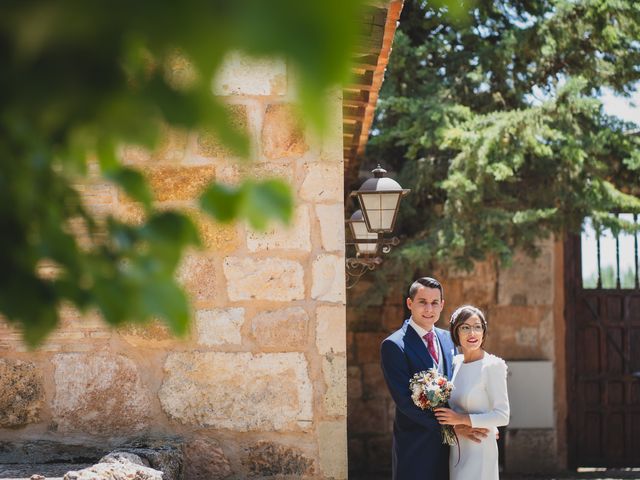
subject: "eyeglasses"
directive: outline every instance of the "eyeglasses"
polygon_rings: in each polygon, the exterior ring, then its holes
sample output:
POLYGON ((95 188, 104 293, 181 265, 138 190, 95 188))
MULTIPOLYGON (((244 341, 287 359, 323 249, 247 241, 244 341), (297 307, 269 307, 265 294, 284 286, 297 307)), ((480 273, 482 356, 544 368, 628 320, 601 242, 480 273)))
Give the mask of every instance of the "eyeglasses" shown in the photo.
POLYGON ((484 332, 484 327, 481 325, 475 325, 471 326, 466 324, 463 324, 458 327, 459 332, 464 334, 467 335, 471 333, 472 331, 477 334, 480 334, 484 332))

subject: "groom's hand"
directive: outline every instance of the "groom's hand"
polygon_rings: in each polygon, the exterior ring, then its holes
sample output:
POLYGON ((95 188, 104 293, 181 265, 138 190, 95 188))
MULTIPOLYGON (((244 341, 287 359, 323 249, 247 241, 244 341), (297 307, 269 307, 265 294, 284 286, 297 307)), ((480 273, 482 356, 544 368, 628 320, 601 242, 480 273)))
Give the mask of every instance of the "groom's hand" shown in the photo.
POLYGON ((489 430, 485 428, 473 428, 469 426, 460 424, 454 426, 455 433, 458 435, 473 441, 473 442, 480 443, 482 439, 486 438, 488 436, 489 430))

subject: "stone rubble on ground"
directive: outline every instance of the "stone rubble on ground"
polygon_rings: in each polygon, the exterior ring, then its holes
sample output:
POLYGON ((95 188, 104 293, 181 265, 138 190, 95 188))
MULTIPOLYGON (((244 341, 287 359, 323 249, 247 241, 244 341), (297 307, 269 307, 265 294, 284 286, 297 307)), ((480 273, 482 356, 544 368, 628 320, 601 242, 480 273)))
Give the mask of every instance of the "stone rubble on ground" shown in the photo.
POLYGON ((78 471, 69 471, 63 478, 63 480, 163 480, 163 472, 146 466, 144 461, 137 455, 127 452, 116 452, 103 457, 98 464, 92 466, 78 471))

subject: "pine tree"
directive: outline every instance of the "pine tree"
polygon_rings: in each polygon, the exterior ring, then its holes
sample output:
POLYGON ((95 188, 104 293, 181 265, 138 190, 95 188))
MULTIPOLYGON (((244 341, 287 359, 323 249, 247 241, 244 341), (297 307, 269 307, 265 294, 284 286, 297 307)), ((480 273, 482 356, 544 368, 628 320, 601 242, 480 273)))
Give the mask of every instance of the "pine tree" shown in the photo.
POLYGON ((379 163, 398 173, 400 184, 413 190, 401 206, 399 228, 404 241, 387 268, 412 265, 406 269, 411 276, 416 265, 450 264, 466 268, 490 255, 507 262, 517 247, 535 253, 536 242, 554 232, 579 231, 584 216, 591 216, 598 227, 631 230, 637 227, 610 216, 610 212, 640 212, 640 137, 637 125, 606 115, 598 98, 604 87, 624 96, 632 93, 640 78, 640 3, 630 0, 479 0, 461 21, 451 22, 443 9, 434 8, 428 1, 406 0, 367 151, 367 164, 379 163))

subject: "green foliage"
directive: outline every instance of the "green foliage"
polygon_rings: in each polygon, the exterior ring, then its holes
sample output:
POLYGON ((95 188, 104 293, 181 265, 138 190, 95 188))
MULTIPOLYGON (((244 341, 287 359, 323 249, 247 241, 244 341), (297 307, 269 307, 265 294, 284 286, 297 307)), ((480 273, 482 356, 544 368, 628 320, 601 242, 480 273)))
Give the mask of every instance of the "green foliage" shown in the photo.
POLYGON ((403 187, 413 189, 400 210, 399 229, 405 240, 382 273, 404 270, 407 276, 436 264, 470 268, 474 261, 491 256, 507 263, 517 247, 535 254, 536 241, 554 232, 578 231, 586 215, 620 226, 607 212, 640 212, 640 179, 638 175, 640 136, 631 133, 639 127, 606 115, 597 97, 603 86, 623 95, 633 91, 640 79, 640 4, 632 0, 481 0, 468 12, 469 24, 449 23, 441 10, 419 0, 406 0, 367 152, 372 165, 380 163, 396 171, 403 187))
MULTIPOLYGON (((181 3, 115 0, 101 3, 72 0, 7 0, 0 5, 0 105, 0 266, 0 312, 7 321, 21 327, 28 345, 36 345, 57 325, 59 308, 68 303, 83 311, 96 308, 111 325, 162 317, 176 334, 185 333, 190 312, 186 296, 173 278, 185 248, 199 245, 196 229, 186 215, 176 212, 158 212, 144 177, 134 169, 122 166, 117 154, 120 145, 131 144, 154 148, 162 126, 211 131, 239 156, 249 156, 249 140, 229 122, 225 106, 211 94, 211 80, 228 54, 239 50, 254 56, 276 56, 285 59, 301 81, 297 88, 306 118, 321 132, 326 122, 324 97, 328 89, 346 81, 362 15, 360 0, 331 0, 311 2, 292 0, 186 0, 181 3), (145 208, 141 225, 128 224, 111 217, 97 219, 85 209, 75 186, 88 176, 88 158, 97 158, 100 174, 145 208), (180 58, 188 62, 192 70, 190 75, 179 75, 171 67, 180 58)), ((221 222, 244 218, 255 228, 264 228, 269 220, 290 220, 293 200, 288 187, 275 179, 262 182, 245 182, 238 188, 212 184, 200 200, 205 209, 221 222)))
POLYGON ((266 228, 268 219, 277 219, 285 223, 290 222, 293 212, 293 203, 287 184, 280 180, 275 179, 259 182, 246 180, 238 187, 216 184, 209 186, 200 199, 202 208, 217 220, 224 223, 232 221, 238 218, 246 218, 253 228, 262 230, 266 228))

